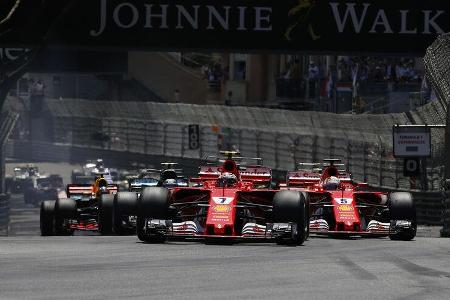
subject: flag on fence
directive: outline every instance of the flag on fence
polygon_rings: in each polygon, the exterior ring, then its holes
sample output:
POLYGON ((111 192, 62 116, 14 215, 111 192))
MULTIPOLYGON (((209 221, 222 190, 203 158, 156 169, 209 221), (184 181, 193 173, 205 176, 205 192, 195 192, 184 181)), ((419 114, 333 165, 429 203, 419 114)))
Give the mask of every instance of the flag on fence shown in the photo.
POLYGON ((321 93, 320 96, 324 98, 326 97, 331 98, 332 98, 333 94, 334 84, 333 76, 332 76, 331 72, 329 72, 327 77, 324 81, 321 89, 321 93))

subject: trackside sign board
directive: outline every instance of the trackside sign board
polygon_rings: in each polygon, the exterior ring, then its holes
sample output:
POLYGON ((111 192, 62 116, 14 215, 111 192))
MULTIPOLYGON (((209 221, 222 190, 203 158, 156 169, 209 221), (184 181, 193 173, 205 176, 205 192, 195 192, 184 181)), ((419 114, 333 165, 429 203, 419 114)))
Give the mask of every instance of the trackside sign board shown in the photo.
POLYGON ((431 133, 430 128, 425 127, 401 127, 393 126, 393 147, 395 157, 427 157, 431 156, 431 133))
MULTIPOLYGON (((111 48, 145 50, 194 50, 203 49, 242 52, 266 51, 271 52, 285 51, 290 52, 304 51, 313 52, 353 52, 413 54, 423 55, 426 49, 440 35, 450 31, 450 0, 444 0, 169 0, 49 0, 45 1, 21 1, 13 19, 0 29, 0 46, 5 47, 33 47, 41 44, 45 36, 47 46, 59 49, 89 48, 98 49, 111 48), (63 14, 55 8, 70 2, 63 14), (49 25, 52 29, 50 33, 45 32, 49 25), (14 24, 11 29, 7 27, 9 23, 14 24)), ((0 0, 0 19, 6 16, 17 0, 0 0)))

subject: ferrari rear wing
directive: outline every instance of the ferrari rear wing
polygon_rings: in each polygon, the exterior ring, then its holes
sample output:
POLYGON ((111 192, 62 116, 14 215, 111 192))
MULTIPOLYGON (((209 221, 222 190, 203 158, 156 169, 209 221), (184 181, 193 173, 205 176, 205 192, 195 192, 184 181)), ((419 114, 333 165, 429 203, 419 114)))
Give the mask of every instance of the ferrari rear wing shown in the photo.
POLYGON ((261 182, 267 182, 271 181, 272 177, 272 171, 270 168, 264 167, 248 167, 240 171, 241 179, 242 181, 261 182))

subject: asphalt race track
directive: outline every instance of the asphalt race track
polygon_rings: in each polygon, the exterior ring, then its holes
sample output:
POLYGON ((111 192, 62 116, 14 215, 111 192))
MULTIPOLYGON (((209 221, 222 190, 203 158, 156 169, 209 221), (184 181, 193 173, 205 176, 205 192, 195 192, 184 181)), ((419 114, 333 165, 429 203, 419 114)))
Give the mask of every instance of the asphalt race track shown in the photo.
POLYGON ((443 239, 421 238, 409 243, 393 242, 386 240, 332 240, 321 238, 312 239, 303 247, 285 247, 268 244, 246 244, 227 246, 205 245, 197 243, 170 243, 162 245, 151 245, 138 242, 135 237, 93 236, 58 237, 42 238, 37 236, 0 238, 0 299, 81 299, 131 298, 150 299, 157 298, 180 299, 234 299, 238 298, 265 299, 281 298, 286 299, 448 299, 450 292, 450 240, 443 239))
POLYGON ((149 299, 377 299, 450 299, 450 239, 419 237, 413 242, 400 242, 387 239, 354 239, 350 240, 319 238, 312 238, 300 247, 289 247, 266 244, 206 245, 199 243, 180 243, 172 242, 161 245, 145 244, 138 241, 136 237, 98 236, 94 234, 63 237, 40 237, 38 226, 38 208, 24 206, 20 195, 12 198, 13 212, 10 237, 0 237, 0 299, 109 299, 126 298, 149 299))

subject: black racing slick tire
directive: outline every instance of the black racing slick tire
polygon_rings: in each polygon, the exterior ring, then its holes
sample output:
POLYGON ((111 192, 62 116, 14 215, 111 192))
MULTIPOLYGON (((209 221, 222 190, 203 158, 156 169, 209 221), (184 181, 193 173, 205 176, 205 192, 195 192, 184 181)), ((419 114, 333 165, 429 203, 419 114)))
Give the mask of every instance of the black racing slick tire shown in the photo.
POLYGON ((288 239, 284 238, 277 241, 279 244, 288 243, 286 244, 302 245, 308 236, 309 225, 307 201, 304 193, 296 191, 280 191, 275 194, 273 204, 273 213, 274 221, 278 223, 292 223, 292 234, 288 239))
POLYGON ((143 217, 154 219, 160 219, 164 220, 169 218, 169 190, 165 188, 159 187, 148 187, 143 189, 141 194, 138 200, 137 209, 137 215, 143 217))
POLYGON ((55 209, 56 215, 58 218, 69 219, 75 219, 77 215, 77 205, 75 200, 71 199, 57 199, 55 203, 55 209))
POLYGON ((412 195, 407 192, 394 192, 389 195, 388 205, 389 209, 390 217, 391 227, 396 226, 395 222, 399 220, 411 222, 411 226, 407 228, 403 228, 395 230, 392 230, 389 235, 391 240, 397 240, 408 241, 412 240, 416 236, 417 228, 416 214, 416 210, 412 195))
POLYGON ((56 201, 48 200, 41 202, 40 213, 40 227, 41 235, 44 236, 51 236, 55 234, 54 221, 55 223, 55 205, 56 201))
POLYGON ((115 195, 114 200, 112 218, 112 224, 114 233, 120 235, 124 235, 133 234, 135 230, 128 225, 124 223, 124 218, 129 218, 129 216, 136 216, 137 212, 137 207, 138 197, 135 192, 119 192, 115 195))
POLYGON ((310 199, 308 194, 304 192, 301 192, 305 198, 306 216, 306 225, 305 223, 306 229, 306 234, 305 241, 309 239, 310 231, 310 199))
POLYGON ((66 220, 75 219, 77 218, 77 205, 75 200, 71 199, 58 199, 55 203, 55 234, 60 235, 71 235, 74 231, 66 227, 66 220))
POLYGON ((98 225, 100 234, 104 235, 111 234, 112 232, 112 216, 114 199, 114 195, 110 194, 102 194, 99 201, 98 212, 98 225))
POLYGON ((136 233, 139 240, 146 243, 151 243, 155 244, 160 243, 164 243, 166 239, 166 235, 160 234, 150 233, 146 231, 146 225, 145 223, 147 219, 143 217, 138 216, 136 220, 136 233))

